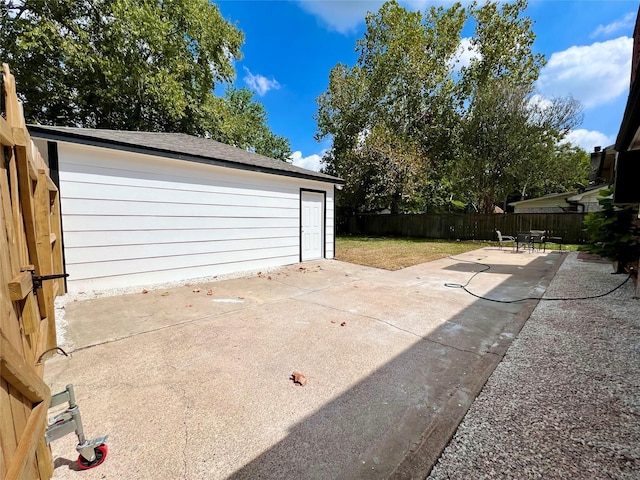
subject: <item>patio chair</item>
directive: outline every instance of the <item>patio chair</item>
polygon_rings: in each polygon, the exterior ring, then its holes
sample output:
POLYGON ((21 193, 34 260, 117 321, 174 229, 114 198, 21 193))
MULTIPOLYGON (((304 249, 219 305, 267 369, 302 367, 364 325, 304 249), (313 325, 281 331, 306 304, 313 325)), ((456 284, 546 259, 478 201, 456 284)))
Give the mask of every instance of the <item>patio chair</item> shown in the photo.
POLYGON ((499 246, 499 248, 502 249, 503 244, 507 242, 515 243, 516 242, 516 238, 512 236, 504 235, 502 235, 500 231, 496 229, 496 233, 498 238, 499 246))
POLYGON ((546 244, 548 243, 555 244, 559 245, 559 253, 562 253, 562 248, 563 238, 560 236, 551 236, 549 237, 545 236, 543 242, 543 251, 547 252, 546 251, 546 244))
POLYGON ((519 252, 521 246, 525 251, 532 248, 531 235, 531 231, 522 231, 517 233, 516 238, 516 251, 519 252))
POLYGON ((533 252, 535 249, 535 244, 538 243, 538 250, 541 250, 543 245, 545 241, 546 231, 544 230, 530 230, 531 235, 530 239, 531 249, 533 252))

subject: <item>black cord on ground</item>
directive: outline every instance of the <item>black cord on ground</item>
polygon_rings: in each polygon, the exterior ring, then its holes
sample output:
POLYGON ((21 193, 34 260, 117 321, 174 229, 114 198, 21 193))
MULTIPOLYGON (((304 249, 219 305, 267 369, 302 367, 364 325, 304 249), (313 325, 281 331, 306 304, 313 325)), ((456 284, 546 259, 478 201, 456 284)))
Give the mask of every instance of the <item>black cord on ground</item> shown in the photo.
POLYGON ((41 354, 36 363, 38 364, 41 363, 43 357, 48 353, 55 350, 61 352, 64 356, 69 357, 69 353, 68 355, 61 347, 54 347, 47 350, 46 350, 41 354))
POLYGON ((534 297, 527 297, 515 300, 502 300, 485 297, 472 292, 466 288, 473 279, 479 274, 487 271, 491 269, 490 265, 468 260, 460 259, 456 259, 452 257, 447 257, 453 260, 470 263, 483 266, 483 269, 473 274, 465 284, 449 283, 445 283, 444 286, 450 288, 459 288, 463 290, 467 293, 479 299, 499 303, 503 303, 508 304, 521 302, 529 300, 548 301, 559 301, 586 300, 600 298, 608 295, 616 291, 628 282, 632 275, 630 273, 623 282, 614 288, 602 294, 579 297, 562 297, 556 298, 534 297))

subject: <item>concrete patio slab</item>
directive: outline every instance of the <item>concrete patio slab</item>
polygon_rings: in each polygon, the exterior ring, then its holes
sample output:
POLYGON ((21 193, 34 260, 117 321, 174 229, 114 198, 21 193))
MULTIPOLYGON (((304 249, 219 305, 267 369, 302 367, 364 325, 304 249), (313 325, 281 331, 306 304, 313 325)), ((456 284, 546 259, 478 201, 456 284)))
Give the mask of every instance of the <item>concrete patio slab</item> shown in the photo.
MULTIPOLYGON (((249 277, 70 303, 66 306, 67 339, 72 356, 48 360, 44 377, 54 392, 73 382, 88 436, 109 435, 109 457, 102 466, 82 473, 82 479, 120 479, 389 478, 406 457, 424 448, 425 439, 433 439, 432 452, 440 453, 454 429, 528 316, 535 301, 505 304, 478 299, 445 283, 464 283, 486 263, 491 269, 474 277, 469 290, 498 299, 540 296, 564 257, 556 253, 523 253, 487 248, 393 272, 332 261, 309 262, 249 277), (308 377, 307 386, 296 386, 289 378, 294 369, 308 377)), ((75 439, 71 436, 51 444, 56 462, 55 479, 80 478, 75 470, 75 439)))

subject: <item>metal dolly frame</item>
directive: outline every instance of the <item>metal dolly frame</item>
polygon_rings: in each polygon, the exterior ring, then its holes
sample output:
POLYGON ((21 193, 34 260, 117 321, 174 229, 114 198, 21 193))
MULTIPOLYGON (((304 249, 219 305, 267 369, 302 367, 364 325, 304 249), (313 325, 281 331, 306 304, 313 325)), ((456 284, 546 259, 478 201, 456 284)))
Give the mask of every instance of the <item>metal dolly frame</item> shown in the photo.
POLYGON ((89 441, 85 437, 79 408, 76 402, 73 385, 68 383, 65 390, 52 396, 50 406, 51 409, 68 401, 68 408, 61 413, 49 419, 49 424, 46 429, 45 438, 47 446, 53 441, 63 437, 73 432, 78 436, 78 444, 75 449, 79 452, 77 463, 79 469, 84 470, 96 467, 104 462, 107 456, 108 450, 105 443, 108 436, 99 437, 89 441))

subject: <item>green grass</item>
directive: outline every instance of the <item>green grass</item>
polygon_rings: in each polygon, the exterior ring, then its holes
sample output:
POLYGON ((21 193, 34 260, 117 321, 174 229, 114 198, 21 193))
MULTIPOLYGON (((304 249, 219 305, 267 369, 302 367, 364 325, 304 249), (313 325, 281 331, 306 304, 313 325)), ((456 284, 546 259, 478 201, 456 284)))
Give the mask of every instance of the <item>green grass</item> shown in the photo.
MULTIPOLYGON (((350 236, 338 236, 336 240, 336 259, 351 263, 390 270, 397 270, 410 266, 466 252, 488 246, 498 246, 498 242, 480 241, 453 241, 416 238, 372 237, 350 236)), ((573 251, 578 250, 578 245, 562 245, 563 251, 573 251)), ((547 244, 547 251, 558 251, 558 245, 552 244, 547 244)), ((508 245, 505 249, 512 248, 508 245)))
POLYGON ((336 258, 341 261, 390 270, 395 270, 465 252, 492 245, 498 245, 494 242, 472 241, 457 241, 437 240, 418 238, 398 238, 339 236, 336 240, 336 258))

